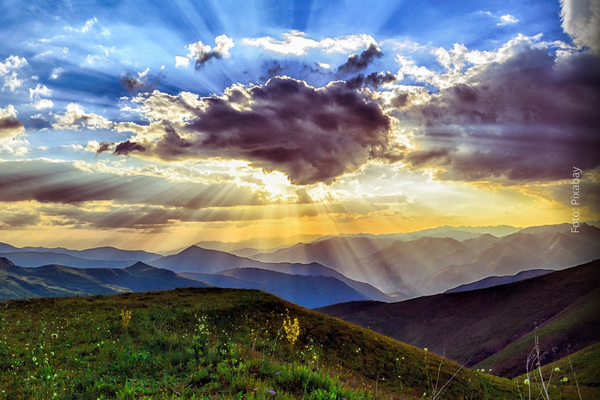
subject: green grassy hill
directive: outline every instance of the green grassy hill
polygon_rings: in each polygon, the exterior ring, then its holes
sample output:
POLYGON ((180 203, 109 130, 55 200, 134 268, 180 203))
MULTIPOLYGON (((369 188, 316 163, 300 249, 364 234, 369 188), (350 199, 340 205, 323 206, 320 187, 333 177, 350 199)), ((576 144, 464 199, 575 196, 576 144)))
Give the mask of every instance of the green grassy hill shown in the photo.
POLYGON ((260 291, 208 288, 192 288, 169 291, 72 298, 51 298, 7 301, 0 304, 0 399, 129 399, 274 398, 335 399, 431 398, 450 399, 513 399, 518 397, 515 382, 469 370, 439 356, 334 318, 292 304, 260 291), (289 316, 291 327, 297 318, 298 334, 283 327, 289 316))
MULTIPOLYGON (((541 368, 541 376, 544 381, 544 385, 549 388, 551 399, 570 398, 596 399, 600 399, 600 343, 597 343, 573 354, 556 361, 541 368)), ((539 370, 535 369, 528 374, 524 374, 519 377, 515 378, 515 381, 522 382, 529 378, 533 398, 540 394, 541 382, 539 370)))

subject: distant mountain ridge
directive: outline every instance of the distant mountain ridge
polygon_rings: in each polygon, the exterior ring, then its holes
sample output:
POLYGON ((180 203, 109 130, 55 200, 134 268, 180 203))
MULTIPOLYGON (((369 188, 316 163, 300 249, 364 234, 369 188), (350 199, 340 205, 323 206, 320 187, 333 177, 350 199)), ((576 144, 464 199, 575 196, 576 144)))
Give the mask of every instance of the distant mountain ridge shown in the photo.
POLYGON ((343 237, 346 243, 362 241, 370 244, 371 255, 359 246, 360 251, 354 252, 342 249, 335 244, 343 238, 329 238, 306 244, 299 244, 270 253, 264 253, 251 256, 265 262, 316 262, 331 268, 352 279, 368 283, 387 293, 401 292, 413 297, 443 292, 455 287, 496 275, 513 275, 525 270, 540 269, 561 269, 580 264, 600 257, 600 229, 586 224, 581 225, 579 234, 570 233, 571 224, 561 224, 528 228, 500 237, 485 233, 462 241, 449 237, 422 237, 410 241, 397 240, 386 245, 381 237, 343 237))
POLYGON ((514 275, 524 270, 545 269, 558 270, 600 258, 600 228, 581 223, 578 235, 570 233, 571 224, 560 224, 521 229, 505 226, 495 227, 442 227, 405 234, 375 235, 365 234, 319 237, 314 241, 256 253, 255 249, 239 246, 262 243, 259 239, 236 243, 209 242, 210 246, 228 248, 237 254, 191 246, 178 253, 163 257, 154 253, 116 249, 109 246, 83 250, 51 249, 32 247, 17 248, 0 242, 0 256, 8 257, 21 267, 32 267, 53 264, 79 268, 124 268, 138 261, 177 272, 218 273, 237 268, 260 268, 294 275, 331 276, 373 300, 392 301, 438 293, 492 276, 514 275), (469 238, 458 240, 456 232, 467 232, 469 238), (472 232, 491 232, 503 233, 497 237, 489 233, 477 234, 472 232))
POLYGON ((384 301, 391 301, 390 297, 376 288, 366 283, 350 279, 343 274, 314 262, 309 264, 297 263, 266 263, 215 250, 204 249, 197 246, 192 246, 179 253, 148 263, 156 267, 165 268, 182 273, 191 273, 214 274, 234 269, 251 268, 274 271, 294 275, 332 277, 342 282, 351 288, 363 294, 369 299, 384 301))
POLYGON ((220 287, 229 288, 260 289, 307 308, 314 308, 337 303, 350 301, 369 300, 365 295, 351 288, 341 281, 332 277, 305 275, 293 275, 264 269, 252 268, 238 268, 216 274, 184 273, 184 275, 207 282, 220 287))
POLYGON ((210 287, 206 283, 179 275, 169 270, 155 268, 140 262, 123 269, 93 268, 75 268, 58 265, 49 265, 31 268, 17 266, 7 258, 1 257, 0 262, 0 300, 4 300, 37 297, 76 296, 120 293, 134 291, 148 291, 165 290, 183 287, 210 287))
POLYGON ((492 276, 472 283, 461 285, 455 288, 447 290, 444 294, 461 292, 486 288, 492 287, 515 282, 547 274, 555 271, 553 270, 541 269, 530 270, 519 272, 518 274, 506 276, 492 276))
MULTIPOLYGON (((186 287, 206 287, 212 284, 224 287, 266 290, 287 300, 306 307, 313 308, 347 301, 366 300, 371 298, 359 291, 362 290, 389 301, 389 297, 361 282, 354 282, 344 277, 341 278, 360 290, 356 290, 335 277, 311 274, 311 270, 322 271, 325 267, 318 265, 287 265, 286 272, 303 272, 303 275, 272 271, 266 269, 246 268, 223 271, 219 274, 204 274, 198 273, 178 274, 168 269, 158 268, 139 262, 124 268, 76 268, 53 264, 31 268, 18 267, 7 258, 0 258, 0 300, 38 297, 75 296, 163 290, 186 287)), ((331 271, 333 275, 339 275, 335 271, 331 271)))
POLYGON ((124 250, 109 246, 105 246, 101 247, 82 250, 71 250, 64 248, 57 248, 35 247, 28 246, 20 248, 4 243, 0 243, 0 253, 14 253, 18 252, 31 253, 38 253, 36 252, 48 253, 67 254, 74 257, 91 260, 120 261, 131 261, 133 260, 145 262, 154 260, 162 257, 162 255, 141 250, 124 250))

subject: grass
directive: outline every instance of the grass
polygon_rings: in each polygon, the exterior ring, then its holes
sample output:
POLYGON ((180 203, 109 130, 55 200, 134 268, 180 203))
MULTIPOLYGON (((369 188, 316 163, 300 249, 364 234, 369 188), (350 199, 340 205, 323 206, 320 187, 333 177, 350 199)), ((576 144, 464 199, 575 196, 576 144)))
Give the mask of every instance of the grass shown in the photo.
MULTIPOLYGON (((548 390, 550 399, 600 399, 600 363, 600 343, 597 343, 573 354, 556 361, 541 368, 541 373, 545 383, 549 388, 548 390)), ((530 384, 532 388, 532 397, 535 398, 543 392, 539 375, 539 371, 535 370, 530 372, 529 376, 530 384)), ((521 387, 523 391, 523 398, 529 398, 527 389, 522 383, 529 377, 525 374, 515 378, 515 381, 521 382, 521 387)))
POLYGON ((260 291, 211 289, 179 289, 171 291, 74 298, 50 298, 0 302, 0 398, 9 399, 243 399, 377 399, 390 398, 499 399, 518 398, 515 382, 462 368, 457 364, 432 353, 405 344, 334 318, 300 307, 260 291))
POLYGON ((552 363, 581 348, 573 348, 570 344, 587 343, 593 343, 597 341, 599 336, 598 331, 600 327, 600 287, 590 292, 559 313, 534 331, 523 336, 492 356, 475 366, 475 368, 493 369, 504 376, 514 377, 522 374, 524 366, 523 358, 530 350, 535 340, 535 334, 539 337, 540 345, 545 351, 543 355, 542 364, 552 363))

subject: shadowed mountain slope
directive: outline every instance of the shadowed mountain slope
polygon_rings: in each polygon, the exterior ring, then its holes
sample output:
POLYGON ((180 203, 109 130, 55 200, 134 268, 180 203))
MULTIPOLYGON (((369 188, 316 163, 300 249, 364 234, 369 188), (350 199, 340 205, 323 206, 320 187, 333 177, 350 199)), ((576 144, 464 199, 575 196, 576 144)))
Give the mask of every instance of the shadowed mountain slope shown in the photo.
MULTIPOLYGON (((545 326, 552 332, 561 331, 552 343, 557 357, 565 356, 573 348, 582 348, 600 341, 600 304, 595 300, 594 293, 600 286, 600 260, 518 282, 472 291, 430 296, 389 304, 377 302, 353 302, 325 307, 319 310, 419 347, 427 347, 438 353, 444 353, 454 360, 474 365, 487 359, 534 330, 537 325, 539 333, 545 326)), ((519 374, 525 366, 522 361, 528 354, 520 354, 518 359, 502 368, 502 372, 510 375, 519 374)))
POLYGON ((475 282, 458 286, 445 292, 446 293, 452 293, 468 291, 492 287, 515 282, 547 274, 548 273, 554 272, 554 270, 539 269, 533 270, 523 271, 515 275, 505 276, 491 276, 475 282))

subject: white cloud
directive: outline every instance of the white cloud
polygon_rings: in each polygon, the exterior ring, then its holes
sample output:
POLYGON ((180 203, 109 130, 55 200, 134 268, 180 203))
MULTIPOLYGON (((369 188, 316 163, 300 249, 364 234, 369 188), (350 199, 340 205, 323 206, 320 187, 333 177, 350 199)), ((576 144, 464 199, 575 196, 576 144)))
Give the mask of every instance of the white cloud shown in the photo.
MULTIPOLYGON (((206 63, 214 58, 220 59, 221 58, 228 58, 232 55, 228 51, 236 45, 233 40, 225 35, 220 35, 215 38, 216 47, 212 48, 208 45, 204 45, 201 41, 187 45, 185 48, 189 51, 187 57, 190 60, 195 60, 196 66, 197 69, 201 67, 206 63)), ((189 65, 189 61, 184 61, 182 57, 176 57, 176 67, 181 66, 186 67, 189 65)))
POLYGON ((4 76, 4 82, 3 87, 8 87, 11 91, 15 91, 19 87, 23 85, 24 80, 19 78, 16 70, 21 68, 28 64, 27 60, 22 57, 12 55, 5 59, 5 62, 0 62, 0 76, 4 76))
POLYGON ((84 34, 89 33, 93 31, 96 31, 102 35, 107 36, 111 34, 110 30, 109 30, 99 25, 97 18, 94 17, 86 22, 84 25, 79 28, 75 28, 70 26, 65 27, 65 29, 71 32, 79 33, 80 34, 84 34))
POLYGON ((572 37, 575 44, 580 47, 589 47, 594 53, 600 53, 600 1, 596 0, 561 0, 562 9, 561 12, 563 30, 572 37))
POLYGON ((83 107, 75 103, 71 103, 67 106, 67 110, 64 114, 55 116, 57 121, 51 125, 54 129, 71 130, 78 130, 84 127, 91 130, 102 129, 108 129, 112 128, 114 124, 106 118, 93 113, 86 113, 83 108, 83 107))
POLYGON ((466 82, 473 76, 484 69, 491 63, 502 63, 517 54, 530 48, 544 49, 551 47, 560 47, 561 42, 555 43, 549 43, 541 41, 542 35, 540 34, 530 37, 519 34, 495 51, 487 51, 469 50, 462 44, 455 44, 451 49, 439 48, 433 49, 429 52, 435 56, 438 63, 447 70, 443 73, 439 73, 424 66, 419 66, 409 57, 398 55, 396 60, 401 66, 398 71, 399 81, 411 76, 417 82, 428 83, 442 89, 466 82))
POLYGON ((115 48, 113 47, 107 48, 107 47, 100 45, 96 46, 99 47, 102 53, 103 54, 88 54, 84 63, 84 64, 93 65, 97 65, 102 63, 106 61, 108 61, 108 57, 111 55, 109 54, 115 50, 115 48))
POLYGON ((500 22, 497 23, 498 26, 502 26, 507 25, 514 24, 520 21, 515 17, 514 16, 509 14, 505 14, 500 17, 500 22))
POLYGON ((17 88, 22 86, 24 81, 23 79, 19 79, 17 73, 13 71, 10 75, 7 75, 4 79, 4 87, 8 87, 10 90, 14 92, 17 88))
POLYGON ((327 69, 331 69, 331 65, 327 63, 325 63, 317 62, 317 65, 322 68, 327 69))
POLYGON ((94 140, 88 142, 84 150, 87 152, 89 152, 96 153, 100 147, 100 143, 94 140))
POLYGON ((58 68, 54 68, 50 76, 51 81, 52 80, 55 80, 59 78, 61 74, 65 72, 65 71, 63 68, 59 67, 58 68))
POLYGON ((33 107, 37 110, 43 109, 52 108, 54 107, 54 103, 50 100, 46 99, 42 99, 33 103, 33 107))
POLYGON ((336 38, 326 38, 319 41, 307 38, 305 33, 298 31, 292 31, 282 35, 284 39, 278 40, 272 37, 265 37, 253 39, 248 37, 241 40, 244 44, 255 47, 260 47, 266 50, 282 54, 297 55, 305 55, 309 49, 321 49, 328 53, 346 53, 367 47, 371 44, 377 45, 377 41, 371 36, 366 34, 352 35, 336 38))
POLYGON ((182 67, 186 68, 189 66, 190 60, 189 58, 180 56, 175 56, 175 67, 182 67))
POLYGON ((65 28, 69 31, 80 33, 88 33, 97 22, 97 18, 94 18, 89 20, 80 28, 67 27, 65 28))
POLYGON ((75 150, 80 151, 84 150, 84 147, 82 145, 78 144, 71 144, 69 145, 61 145, 58 147, 65 148, 69 148, 75 150))
POLYGON ((44 85, 40 84, 37 84, 36 88, 32 89, 32 88, 29 89, 30 97, 29 95, 30 100, 37 100, 41 98, 42 96, 47 97, 51 96, 52 92, 49 88, 44 85))
POLYGON ((18 69, 28 64, 27 60, 22 57, 12 55, 6 58, 4 63, 0 62, 0 76, 8 74, 12 70, 18 69))

